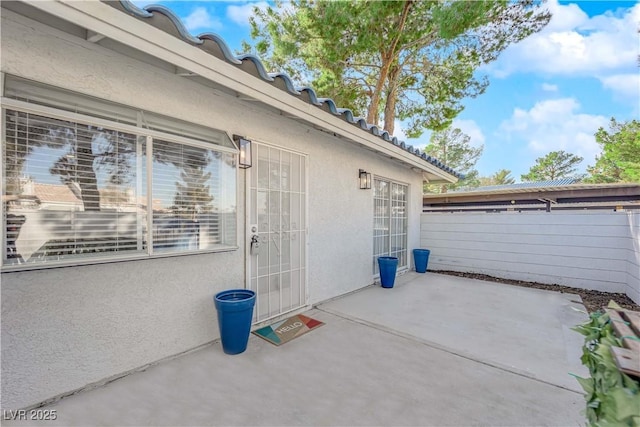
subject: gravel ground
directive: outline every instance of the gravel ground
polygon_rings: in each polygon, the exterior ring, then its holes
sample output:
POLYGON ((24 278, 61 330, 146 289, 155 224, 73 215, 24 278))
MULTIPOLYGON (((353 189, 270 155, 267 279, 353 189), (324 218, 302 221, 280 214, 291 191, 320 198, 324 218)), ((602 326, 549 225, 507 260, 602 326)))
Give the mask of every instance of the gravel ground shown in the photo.
POLYGON ((629 310, 640 311, 640 306, 632 301, 629 297, 622 293, 613 293, 582 289, 562 285, 550 284, 546 284, 516 280, 499 278, 483 274, 458 272, 454 271, 440 270, 428 270, 429 272, 495 282, 518 286, 568 293, 576 294, 580 295, 585 306, 589 312, 594 312, 606 306, 612 300, 622 307, 629 310))

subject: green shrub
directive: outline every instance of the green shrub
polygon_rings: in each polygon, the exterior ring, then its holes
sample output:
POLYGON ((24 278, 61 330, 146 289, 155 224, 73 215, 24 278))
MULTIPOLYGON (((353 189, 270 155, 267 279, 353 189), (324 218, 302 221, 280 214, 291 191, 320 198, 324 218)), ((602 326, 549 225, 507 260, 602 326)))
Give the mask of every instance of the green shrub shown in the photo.
MULTIPOLYGON (((585 392, 587 422, 592 426, 640 426, 640 382, 633 378, 619 371, 610 351, 611 346, 622 347, 622 343, 614 334, 609 315, 602 310, 591 314, 588 322, 572 329, 586 336, 581 361, 589 369, 590 378, 576 377, 585 392)), ((615 303, 611 302, 609 308, 620 309, 615 303)))

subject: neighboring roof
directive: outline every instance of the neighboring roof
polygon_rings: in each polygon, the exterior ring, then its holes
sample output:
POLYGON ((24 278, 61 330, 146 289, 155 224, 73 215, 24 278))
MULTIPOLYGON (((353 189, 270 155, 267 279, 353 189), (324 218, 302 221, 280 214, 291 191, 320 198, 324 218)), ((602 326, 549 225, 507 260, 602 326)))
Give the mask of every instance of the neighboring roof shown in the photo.
POLYGON ((38 183, 33 183, 33 194, 43 203, 64 203, 81 205, 82 201, 75 195, 67 185, 46 184, 38 183))
POLYGON ((563 179, 531 182, 527 182, 512 184, 497 185, 487 186, 483 186, 471 189, 452 191, 446 194, 489 192, 506 190, 509 191, 521 189, 527 189, 551 187, 555 187, 568 185, 576 183, 578 180, 574 178, 565 178, 563 179))
POLYGON ((260 79, 285 92, 340 118, 349 123, 379 138, 412 154, 444 171, 458 178, 463 178, 464 175, 455 171, 437 159, 416 148, 401 141, 376 125, 368 124, 364 118, 354 116, 351 110, 338 107, 331 98, 319 98, 311 87, 296 88, 290 77, 283 73, 268 73, 259 58, 250 54, 234 56, 224 40, 218 35, 211 33, 202 33, 196 37, 190 34, 178 16, 166 7, 158 5, 150 5, 140 9, 128 0, 121 0, 107 3, 139 19, 144 20, 151 25, 179 38, 185 42, 200 49, 217 58, 235 66, 239 69, 260 79))
POLYGON ((480 187, 464 191, 441 193, 423 194, 424 199, 460 199, 472 197, 473 198, 485 198, 490 195, 526 195, 544 193, 578 191, 588 191, 611 192, 630 191, 632 194, 640 196, 640 184, 634 183, 592 184, 575 183, 563 184, 558 184, 558 181, 546 181, 539 184, 550 183, 554 183, 551 185, 535 185, 537 182, 495 186, 480 187))
POLYGON ((553 204, 557 207, 573 205, 589 205, 604 207, 621 204, 627 206, 640 207, 640 183, 590 184, 569 184, 557 185, 539 186, 534 185, 524 186, 517 184, 479 188, 470 191, 423 195, 423 206, 432 210, 455 210, 465 208, 476 208, 476 210, 506 206, 517 209, 524 207, 530 207, 534 208, 536 204, 553 204))

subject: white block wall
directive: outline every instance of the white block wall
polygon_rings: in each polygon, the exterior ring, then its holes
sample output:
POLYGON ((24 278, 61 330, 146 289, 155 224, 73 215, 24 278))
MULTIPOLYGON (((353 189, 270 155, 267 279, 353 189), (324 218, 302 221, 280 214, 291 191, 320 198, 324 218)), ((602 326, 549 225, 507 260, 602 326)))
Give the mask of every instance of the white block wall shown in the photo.
POLYGON ((631 246, 628 255, 628 264, 626 294, 637 303, 640 304, 640 212, 628 213, 629 223, 629 227, 631 246))
POLYGON ((421 247, 431 250, 429 269, 481 273, 504 278, 531 281, 605 291, 627 293, 635 302, 640 302, 640 251, 639 246, 640 214, 636 213, 605 211, 551 211, 553 212, 451 213, 423 213, 421 221, 421 247))

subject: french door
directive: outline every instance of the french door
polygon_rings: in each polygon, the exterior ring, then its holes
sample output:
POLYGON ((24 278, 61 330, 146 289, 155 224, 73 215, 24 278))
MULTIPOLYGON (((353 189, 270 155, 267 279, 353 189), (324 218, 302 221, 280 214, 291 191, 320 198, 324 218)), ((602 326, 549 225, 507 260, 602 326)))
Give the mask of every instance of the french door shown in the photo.
POLYGON ((254 165, 247 170, 249 186, 247 208, 248 219, 247 266, 248 288, 256 292, 256 304, 254 310, 254 322, 260 322, 307 305, 307 266, 306 173, 306 156, 279 148, 254 142, 254 165))
POLYGON ((376 177, 373 182, 374 206, 373 217, 374 221, 373 250, 373 276, 379 275, 378 256, 392 256, 398 258, 398 269, 408 267, 407 231, 408 221, 408 189, 407 185, 376 177))

